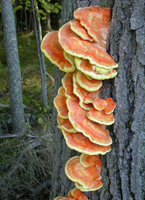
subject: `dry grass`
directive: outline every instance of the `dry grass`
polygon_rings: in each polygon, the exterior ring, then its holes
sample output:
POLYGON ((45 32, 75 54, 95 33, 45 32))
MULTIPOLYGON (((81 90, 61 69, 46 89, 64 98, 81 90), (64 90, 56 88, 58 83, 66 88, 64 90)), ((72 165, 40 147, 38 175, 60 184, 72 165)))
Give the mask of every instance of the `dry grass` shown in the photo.
POLYGON ((0 152, 1 156, 0 157, 1 161, 0 168, 0 199, 5 200, 17 200, 19 199, 24 200, 29 199, 34 200, 49 199, 50 188, 51 184, 51 154, 52 138, 50 133, 45 134, 40 136, 39 134, 24 136, 21 138, 16 138, 3 140, 3 143, 1 143, 1 148, 2 152, 0 152), (6 146, 4 149, 4 144, 6 146), (14 147, 12 148, 7 148, 9 147, 14 147))

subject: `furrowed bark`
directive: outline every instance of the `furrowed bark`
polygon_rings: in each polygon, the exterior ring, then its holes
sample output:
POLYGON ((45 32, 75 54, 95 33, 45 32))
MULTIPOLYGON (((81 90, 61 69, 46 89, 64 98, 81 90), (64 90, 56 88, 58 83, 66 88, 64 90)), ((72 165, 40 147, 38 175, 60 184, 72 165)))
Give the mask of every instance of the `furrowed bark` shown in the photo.
POLYGON ((21 79, 20 66, 18 53, 16 32, 14 15, 13 11, 12 2, 11 0, 5 1, 6 0, 1 0, 2 17, 3 25, 4 36, 6 52, 7 63, 8 71, 9 84, 10 102, 12 118, 12 124, 13 132, 16 133, 23 133, 26 131, 24 113, 22 96, 21 79))
MULTIPOLYGON (((102 169, 101 173, 103 184, 103 188, 97 191, 87 193, 90 200, 145 200, 145 191, 144 187, 145 173, 143 169, 145 165, 145 101, 144 103, 145 95, 145 82, 144 78, 145 72, 145 42, 144 38, 145 32, 145 20, 143 11, 145 8, 144 0, 127 0, 85 1, 73 0, 75 1, 65 0, 62 3, 62 24, 63 24, 72 19, 73 12, 79 7, 85 7, 95 5, 99 5, 103 7, 111 7, 112 16, 110 29, 108 37, 107 51, 119 64, 118 75, 113 79, 103 81, 103 86, 101 89, 103 98, 112 97, 117 104, 115 111, 115 124, 108 129, 113 140, 112 151, 104 156, 101 156, 102 164, 102 169)), ((68 191, 74 187, 66 177, 64 173, 64 165, 71 155, 71 150, 67 148, 62 135, 62 133, 56 129, 57 123, 54 119, 54 136, 53 167, 52 193, 51 200, 58 196, 67 196, 68 191)), ((55 90, 57 91, 60 84, 60 77, 55 78, 55 90)), ((54 117, 56 120, 56 112, 54 112, 54 117)))

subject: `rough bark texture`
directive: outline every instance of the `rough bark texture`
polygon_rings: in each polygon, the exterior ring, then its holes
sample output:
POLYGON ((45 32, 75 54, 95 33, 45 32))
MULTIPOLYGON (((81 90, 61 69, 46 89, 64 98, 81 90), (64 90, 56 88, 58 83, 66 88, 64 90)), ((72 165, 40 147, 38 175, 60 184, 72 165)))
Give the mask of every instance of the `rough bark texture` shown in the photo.
MULTIPOLYGON (((102 88, 102 97, 112 97, 117 104, 115 111, 115 122, 114 126, 108 127, 113 140, 112 151, 105 156, 101 156, 102 164, 102 170, 101 174, 104 185, 103 188, 98 191, 87 193, 90 200, 140 200, 145 200, 145 190, 144 186, 145 174, 143 167, 145 166, 145 100, 145 82, 144 78, 145 72, 145 14, 144 16, 145 5, 144 0, 115 0, 97 1, 63 0, 62 3, 63 10, 62 11, 62 24, 72 19, 73 11, 80 7, 84 7, 94 5, 99 5, 103 7, 110 6, 112 13, 112 18, 110 30, 108 38, 108 43, 107 50, 119 64, 118 75, 113 79, 105 81, 102 88)), ((56 116, 56 112, 54 112, 54 133, 53 166, 52 195, 50 199, 51 200, 58 195, 67 195, 67 192, 74 186, 66 177, 64 173, 64 166, 66 162, 75 152, 68 149, 65 144, 64 140, 60 131, 57 130, 56 116)), ((56 91, 60 85, 60 76, 57 75, 55 88, 56 91)))
POLYGON ((4 36, 6 52, 8 70, 9 82, 9 86, 10 100, 11 108, 12 120, 13 132, 17 133, 21 133, 25 132, 25 124, 24 113, 22 97, 21 82, 20 66, 18 53, 17 44, 16 32, 14 15, 12 5, 12 1, 10 0, 4 1, 6 0, 1 0, 2 18, 3 24, 4 36))
POLYGON ((36 40, 37 52, 39 65, 41 78, 41 85, 42 95, 43 107, 46 107, 48 104, 47 92, 46 77, 46 70, 45 65, 44 56, 41 50, 42 35, 40 19, 39 20, 36 16, 36 12, 38 12, 38 7, 34 5, 34 0, 31 0, 33 12, 34 31, 35 33, 36 40))

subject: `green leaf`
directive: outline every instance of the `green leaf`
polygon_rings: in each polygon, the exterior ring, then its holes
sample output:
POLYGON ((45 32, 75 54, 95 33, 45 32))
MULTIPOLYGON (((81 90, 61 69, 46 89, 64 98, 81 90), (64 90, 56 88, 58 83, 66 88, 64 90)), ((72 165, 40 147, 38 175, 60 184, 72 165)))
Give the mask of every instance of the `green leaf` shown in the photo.
POLYGON ((50 109, 50 106, 48 105, 45 106, 47 107, 45 108, 50 109))
POLYGON ((60 9, 62 9, 61 5, 56 6, 60 9))
POLYGON ((47 11, 46 9, 47 13, 51 13, 51 10, 48 9, 47 11))
POLYGON ((45 10, 49 9, 49 4, 46 2, 43 3, 43 7, 45 10))
POLYGON ((43 17, 40 19, 45 20, 47 19, 47 17, 43 17))
POLYGON ((36 16, 38 18, 40 18, 41 17, 39 13, 37 13, 36 16))
POLYGON ((39 13, 43 14, 44 13, 43 10, 39 9, 38 12, 39 13))
POLYGON ((37 6, 38 2, 37 4, 37 1, 34 1, 34 6, 37 6))
POLYGON ((59 11, 59 9, 58 8, 54 8, 53 11, 54 13, 58 13, 59 11))
POLYGON ((38 118, 38 122, 39 124, 43 124, 43 122, 44 122, 42 118, 38 118))
POLYGON ((49 4, 48 7, 48 9, 52 11, 55 7, 54 6, 53 4, 49 4))
POLYGON ((19 5, 13 9, 13 12, 15 12, 20 9, 24 7, 21 6, 19 5))

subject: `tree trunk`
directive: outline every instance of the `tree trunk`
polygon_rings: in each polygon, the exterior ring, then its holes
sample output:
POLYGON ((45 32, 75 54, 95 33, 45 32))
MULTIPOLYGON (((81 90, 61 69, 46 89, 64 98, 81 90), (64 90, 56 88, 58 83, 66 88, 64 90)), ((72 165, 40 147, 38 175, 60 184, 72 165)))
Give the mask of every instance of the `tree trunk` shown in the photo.
POLYGON ((4 34, 6 53, 8 70, 9 82, 9 86, 10 100, 11 108, 12 120, 13 132, 17 133, 21 133, 25 132, 25 124, 24 113, 22 97, 21 80, 20 68, 17 44, 16 32, 14 15, 12 5, 12 1, 10 0, 4 1, 6 0, 1 0, 2 17, 4 34))
MULTIPOLYGON (((102 189, 94 192, 89 192, 87 193, 90 200, 145 200, 145 194, 144 184, 145 176, 144 168, 145 164, 145 112, 145 82, 144 78, 145 70, 144 66, 145 64, 145 42, 144 38, 145 32, 145 22, 144 13, 145 5, 143 0, 108 0, 104 1, 100 0, 85 1, 75 0, 74 1, 68 0, 62 0, 62 24, 72 19, 73 12, 79 7, 85 7, 95 5, 99 5, 103 7, 110 7, 112 12, 112 17, 108 40, 107 50, 119 64, 118 75, 113 79, 103 81, 102 94, 102 98, 112 97, 116 103, 115 116, 115 125, 108 127, 108 129, 113 140, 112 151, 101 157, 102 163, 102 169, 101 173, 103 184, 102 189)), ((56 114, 55 110, 53 122, 54 132, 53 157, 53 168, 52 191, 50 200, 52 200, 57 196, 67 196, 68 191, 74 187, 75 185, 68 180, 64 172, 64 166, 66 162, 71 156, 76 154, 75 152, 67 148, 61 132, 57 129, 56 114)), ((55 79, 55 96, 60 85, 60 76, 58 76, 58 69, 56 69, 57 73, 57 77, 55 79)))
POLYGON ((31 0, 33 12, 34 29, 36 39, 37 51, 39 64, 41 79, 42 94, 43 106, 44 107, 46 107, 48 104, 47 92, 46 77, 46 71, 44 57, 42 52, 40 48, 42 40, 41 26, 40 22, 41 21, 36 19, 36 10, 35 12, 36 8, 38 10, 34 5, 34 0, 31 0))

